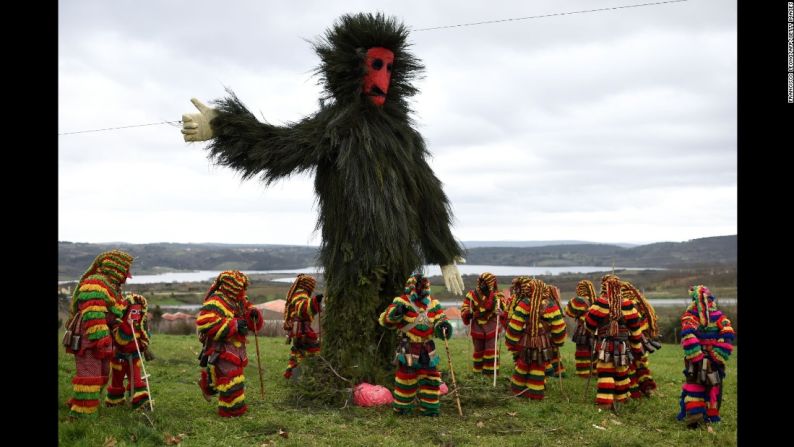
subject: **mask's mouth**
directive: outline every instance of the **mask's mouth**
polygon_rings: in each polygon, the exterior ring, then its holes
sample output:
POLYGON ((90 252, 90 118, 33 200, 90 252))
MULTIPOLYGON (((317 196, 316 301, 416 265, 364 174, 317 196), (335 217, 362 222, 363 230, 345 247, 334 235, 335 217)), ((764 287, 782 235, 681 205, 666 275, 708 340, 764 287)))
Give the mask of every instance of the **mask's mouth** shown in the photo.
POLYGON ((380 97, 385 97, 386 93, 377 86, 372 86, 368 94, 371 96, 380 97))

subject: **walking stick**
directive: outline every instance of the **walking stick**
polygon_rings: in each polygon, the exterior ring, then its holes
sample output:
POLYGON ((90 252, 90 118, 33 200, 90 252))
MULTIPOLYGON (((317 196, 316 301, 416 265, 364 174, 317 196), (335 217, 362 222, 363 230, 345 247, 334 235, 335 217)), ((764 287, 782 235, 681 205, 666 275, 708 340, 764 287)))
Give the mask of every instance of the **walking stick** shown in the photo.
POLYGON ((443 336, 447 356, 448 360, 448 364, 453 384, 456 400, 457 408, 460 416, 463 416, 462 408, 460 402, 458 389, 455 378, 454 371, 448 346, 446 328, 444 328, 444 338, 443 336))
POLYGON ((496 334, 494 350, 495 351, 494 364, 493 383, 493 387, 496 387, 497 374, 499 351, 499 342, 498 344, 500 327, 499 325, 500 315, 500 309, 499 300, 498 296, 495 296, 496 301, 496 305, 495 307, 497 316, 496 323, 496 334))
MULTIPOLYGON (((135 329, 131 317, 128 317, 128 322, 132 330, 133 340, 138 354, 142 372, 143 374, 142 378, 145 382, 147 390, 149 397, 148 402, 151 410, 153 413, 153 397, 150 388, 149 380, 149 376, 145 369, 144 361, 140 349, 137 339, 135 335, 135 329)), ((133 368, 132 359, 130 359, 130 378, 132 379, 133 372, 133 368)), ((131 386, 130 389, 132 390, 135 386, 131 386)), ((140 329, 143 331, 143 328, 140 329)))
POLYGON ((254 335, 256 351, 259 376, 260 386, 260 395, 264 400, 264 391, 263 374, 261 364, 260 352, 259 347, 256 327, 254 327, 254 335))
POLYGON ((570 400, 567 395, 564 391, 562 383, 563 383, 561 374, 562 372, 562 354, 560 349, 558 347, 557 352, 559 361, 557 370, 558 374, 560 388, 561 394, 565 397, 568 402, 570 402, 570 400))

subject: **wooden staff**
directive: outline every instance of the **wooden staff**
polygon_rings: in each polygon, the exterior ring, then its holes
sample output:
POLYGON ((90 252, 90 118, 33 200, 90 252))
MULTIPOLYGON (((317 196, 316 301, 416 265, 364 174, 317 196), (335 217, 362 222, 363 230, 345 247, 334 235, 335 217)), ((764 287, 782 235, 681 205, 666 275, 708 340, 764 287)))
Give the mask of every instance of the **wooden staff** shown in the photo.
POLYGON ((457 408, 460 416, 464 416, 463 415, 462 409, 459 397, 458 389, 455 378, 454 371, 448 346, 446 328, 443 328, 444 337, 443 338, 445 346, 447 356, 448 360, 448 364, 453 384, 456 400, 457 408))
POLYGON ((496 334, 494 350, 495 352, 494 362, 493 383, 493 387, 496 387, 498 362, 499 352, 499 334, 500 328, 499 324, 500 318, 500 301, 498 295, 496 293, 494 297, 496 301, 495 305, 496 317, 496 334))
POLYGON ((260 394, 263 399, 265 398, 264 389, 263 373, 262 371, 259 346, 258 341, 256 326, 256 322, 254 320, 254 335, 256 351, 259 376, 260 386, 260 394))
MULTIPOLYGON (((147 390, 149 397, 148 402, 151 410, 153 413, 153 397, 150 389, 149 380, 149 376, 146 372, 143 359, 137 339, 135 332, 135 328, 132 319, 128 315, 128 322, 132 330, 133 339, 139 358, 143 375, 142 377, 145 382, 147 390)), ((131 381, 133 381, 133 363, 130 357, 130 372, 129 376, 131 381)), ((134 386, 131 386, 129 389, 134 390, 134 386)), ((143 327, 141 327, 141 331, 144 331, 143 327)), ((131 390, 131 395, 133 394, 131 390)))

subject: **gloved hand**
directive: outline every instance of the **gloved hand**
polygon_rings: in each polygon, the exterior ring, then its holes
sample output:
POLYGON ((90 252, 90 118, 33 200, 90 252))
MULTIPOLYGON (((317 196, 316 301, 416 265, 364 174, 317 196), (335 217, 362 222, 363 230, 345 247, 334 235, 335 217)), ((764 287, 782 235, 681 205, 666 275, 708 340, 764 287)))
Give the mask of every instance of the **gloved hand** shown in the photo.
POLYGON ((248 332, 248 326, 245 320, 243 319, 237 319, 237 332, 241 335, 245 336, 248 332))
POLYGON ((317 301, 318 305, 320 305, 324 296, 323 294, 316 294, 315 297, 317 301))
POLYGON ((256 324, 261 317, 261 315, 257 308, 252 308, 248 310, 247 315, 247 319, 256 324))
POLYGON ((405 314, 407 309, 405 305, 400 303, 396 305, 393 311, 392 316, 393 318, 398 319, 402 319, 402 318, 405 314))
MULTIPOLYGON (((456 264, 454 260, 451 264, 441 266, 441 270, 445 283, 447 289, 454 295, 463 295, 464 286, 463 281, 456 264)), ((461 258, 457 258, 457 262, 464 263, 465 259, 461 258)))
POLYGON ((199 111, 199 113, 188 113, 182 115, 182 132, 184 136, 184 141, 188 142, 197 141, 205 141, 213 138, 213 133, 210 121, 218 115, 216 110, 207 106, 194 97, 190 100, 199 111))
POLYGON ((439 338, 445 339, 446 340, 452 337, 452 328, 451 324, 447 321, 442 321, 444 322, 439 323, 437 330, 438 330, 439 338))
POLYGON ((144 358, 146 361, 150 361, 155 359, 155 356, 151 350, 151 349, 148 348, 143 352, 144 358))

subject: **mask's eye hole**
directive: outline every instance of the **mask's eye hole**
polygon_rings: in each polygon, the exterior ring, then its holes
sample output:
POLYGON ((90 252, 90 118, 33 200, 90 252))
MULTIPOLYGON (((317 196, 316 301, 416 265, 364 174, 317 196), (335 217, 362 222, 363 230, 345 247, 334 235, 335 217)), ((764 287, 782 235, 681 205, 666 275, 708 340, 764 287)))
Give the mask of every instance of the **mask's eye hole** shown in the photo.
POLYGON ((379 70, 383 67, 383 63, 382 59, 378 58, 372 62, 372 68, 376 69, 374 70, 379 70))

